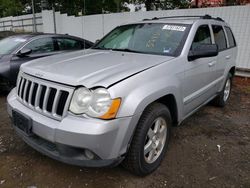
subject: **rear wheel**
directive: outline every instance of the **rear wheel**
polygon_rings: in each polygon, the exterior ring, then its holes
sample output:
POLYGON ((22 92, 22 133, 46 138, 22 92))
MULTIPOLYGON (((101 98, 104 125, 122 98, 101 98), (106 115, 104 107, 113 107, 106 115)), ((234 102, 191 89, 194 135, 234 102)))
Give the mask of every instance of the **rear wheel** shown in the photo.
POLYGON ((122 165, 133 173, 137 175, 143 176, 148 174, 154 171, 159 166, 165 155, 165 154, 169 140, 170 134, 170 129, 172 122, 169 110, 165 105, 158 103, 154 103, 146 108, 141 117, 138 124, 132 141, 127 155, 122 165))
POLYGON ((214 100, 215 101, 213 101, 215 105, 220 107, 224 107, 230 96, 232 87, 232 75, 230 72, 227 77, 227 79, 224 85, 223 89, 219 94, 214 100))

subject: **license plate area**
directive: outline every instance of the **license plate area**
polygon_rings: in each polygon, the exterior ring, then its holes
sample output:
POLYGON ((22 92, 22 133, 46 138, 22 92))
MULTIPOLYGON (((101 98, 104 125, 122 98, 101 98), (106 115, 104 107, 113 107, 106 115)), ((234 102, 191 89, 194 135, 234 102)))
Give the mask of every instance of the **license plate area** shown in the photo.
POLYGON ((15 127, 16 127, 23 132, 28 135, 32 135, 32 122, 31 118, 28 117, 22 114, 21 113, 14 110, 12 112, 13 119, 13 123, 15 127))

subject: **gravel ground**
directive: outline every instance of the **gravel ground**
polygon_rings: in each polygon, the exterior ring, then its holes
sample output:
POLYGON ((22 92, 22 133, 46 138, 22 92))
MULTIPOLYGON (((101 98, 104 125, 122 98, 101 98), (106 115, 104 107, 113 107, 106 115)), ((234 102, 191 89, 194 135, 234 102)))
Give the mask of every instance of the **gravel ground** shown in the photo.
POLYGON ((159 169, 149 176, 142 178, 134 176, 119 166, 115 168, 83 168, 64 164, 51 159, 35 151, 23 142, 14 132, 10 125, 10 121, 6 111, 6 94, 0 94, 0 187, 82 187, 146 187, 223 187, 238 188, 242 187, 246 188, 250 188, 250 80, 238 78, 234 80, 234 88, 228 105, 224 108, 218 108, 208 105, 183 122, 181 126, 173 128, 172 137, 167 154, 159 169), (219 152, 218 144, 221 147, 219 152))

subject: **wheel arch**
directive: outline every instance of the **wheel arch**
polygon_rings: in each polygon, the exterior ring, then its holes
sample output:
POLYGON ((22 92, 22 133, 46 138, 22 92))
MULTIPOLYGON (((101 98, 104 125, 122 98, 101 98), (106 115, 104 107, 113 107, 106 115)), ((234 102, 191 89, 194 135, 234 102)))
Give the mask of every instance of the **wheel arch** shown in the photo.
POLYGON ((172 94, 168 94, 160 98, 153 102, 156 102, 164 104, 169 110, 172 118, 173 124, 174 125, 178 125, 178 109, 175 96, 172 94))
POLYGON ((234 66, 230 68, 229 73, 231 73, 232 76, 235 76, 236 68, 235 66, 234 66))

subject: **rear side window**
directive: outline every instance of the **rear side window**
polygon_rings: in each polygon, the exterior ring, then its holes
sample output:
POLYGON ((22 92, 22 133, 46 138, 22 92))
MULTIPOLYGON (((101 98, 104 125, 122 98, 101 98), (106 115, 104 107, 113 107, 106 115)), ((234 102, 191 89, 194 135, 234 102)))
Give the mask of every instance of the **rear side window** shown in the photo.
POLYGON ((223 26, 216 25, 212 25, 213 32, 215 41, 215 42, 218 46, 220 52, 221 51, 227 48, 226 39, 224 31, 222 27, 223 26))
POLYGON ((211 38, 210 29, 209 31, 209 26, 207 25, 201 25, 197 30, 197 31, 194 38, 191 48, 192 49, 194 49, 197 45, 202 44, 210 44, 212 43, 211 38))
POLYGON ((235 39, 231 30, 229 27, 225 27, 225 29, 227 36, 229 44, 229 48, 237 46, 236 45, 235 39))
POLYGON ((83 48, 82 43, 79 41, 73 39, 67 38, 56 38, 59 50, 78 50, 83 48))

